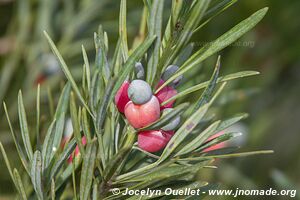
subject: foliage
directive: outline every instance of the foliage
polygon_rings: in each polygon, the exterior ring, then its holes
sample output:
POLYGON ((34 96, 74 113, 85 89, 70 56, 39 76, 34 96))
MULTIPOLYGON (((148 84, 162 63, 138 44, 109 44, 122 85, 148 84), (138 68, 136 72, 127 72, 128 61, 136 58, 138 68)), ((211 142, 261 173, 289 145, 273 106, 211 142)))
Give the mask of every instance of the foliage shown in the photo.
MULTIPOLYGON (((239 153, 223 153, 222 149, 212 152, 203 152, 204 149, 240 135, 236 133, 229 132, 212 140, 206 141, 209 137, 225 129, 245 117, 235 116, 226 120, 217 120, 208 116, 225 86, 228 81, 243 77, 258 74, 253 71, 245 71, 218 77, 222 59, 219 56, 214 72, 209 80, 181 91, 174 99, 181 98, 188 94, 204 89, 198 99, 190 104, 189 109, 183 109, 188 104, 180 104, 175 107, 175 111, 168 114, 150 126, 161 127, 176 117, 175 112, 183 114, 183 122, 164 150, 156 155, 141 151, 135 144, 137 130, 133 129, 117 110, 113 102, 113 98, 123 82, 130 77, 134 77, 133 69, 136 62, 140 61, 147 63, 146 72, 147 81, 153 86, 157 83, 166 66, 177 63, 194 33, 203 27, 211 18, 224 10, 236 1, 226 0, 216 5, 211 4, 209 0, 197 1, 172 1, 172 7, 165 31, 163 27, 164 23, 162 15, 164 4, 163 0, 145 1, 144 14, 141 24, 147 26, 137 38, 132 49, 128 49, 126 15, 126 0, 121 0, 120 9, 119 38, 112 60, 108 57, 109 35, 100 27, 94 37, 96 52, 95 63, 91 63, 83 46, 82 51, 84 63, 81 83, 77 82, 60 52, 48 34, 44 32, 49 45, 59 61, 67 80, 46 133, 40 132, 41 122, 39 118, 40 108, 40 87, 38 87, 36 128, 35 132, 28 129, 27 113, 24 107, 23 97, 20 91, 18 98, 18 111, 22 140, 18 139, 11 124, 8 112, 6 112, 13 138, 25 171, 25 176, 31 179, 24 184, 20 176, 20 172, 11 166, 7 155, 1 143, 1 150, 11 177, 21 198, 34 197, 40 199, 51 199, 67 196, 67 183, 73 182, 73 196, 81 199, 98 198, 107 199, 138 198, 112 194, 111 188, 119 188, 122 192, 125 188, 136 189, 173 187, 175 180, 177 188, 185 188, 193 184, 195 188, 206 190, 210 188, 210 184, 197 178, 199 170, 213 167, 212 162, 217 158, 239 157, 272 152, 273 151, 262 151, 239 153), (60 150, 63 129, 66 115, 71 115, 74 131, 74 138, 67 143, 64 148, 60 150), (66 161, 75 148, 78 144, 80 153, 70 165, 66 161), (87 146, 82 145, 81 139, 84 135, 87 139, 87 146), (32 137, 37 137, 32 144, 32 137)), ((263 8, 238 24, 212 42, 193 52, 184 59, 179 70, 162 85, 157 91, 181 75, 197 67, 205 60, 234 42, 251 29, 262 19, 267 12, 267 8, 263 8)))

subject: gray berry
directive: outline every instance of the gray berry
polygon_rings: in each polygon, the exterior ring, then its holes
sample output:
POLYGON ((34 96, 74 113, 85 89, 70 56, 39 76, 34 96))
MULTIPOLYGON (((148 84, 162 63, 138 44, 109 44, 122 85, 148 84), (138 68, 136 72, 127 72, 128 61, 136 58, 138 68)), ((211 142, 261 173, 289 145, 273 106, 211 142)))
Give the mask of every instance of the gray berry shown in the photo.
MULTIPOLYGON (((162 75, 161 79, 162 78, 165 82, 166 81, 178 71, 179 67, 176 65, 169 65, 166 69, 162 75)), ((174 86, 174 87, 178 85, 182 79, 184 77, 181 75, 175 79, 171 84, 170 82, 170 86, 174 86)))
POLYGON ((171 84, 170 85, 174 87, 178 86, 183 78, 183 75, 178 76, 180 77, 175 78, 171 84))
POLYGON ((145 75, 144 67, 143 66, 141 62, 136 62, 135 66, 135 70, 137 79, 144 79, 145 75))
POLYGON ((163 73, 161 78, 165 81, 166 81, 180 68, 176 65, 169 65, 163 73))
POLYGON ((129 86, 128 91, 128 96, 132 101, 135 104, 144 104, 148 102, 152 97, 152 91, 150 85, 146 82, 142 80, 133 80, 129 86))
MULTIPOLYGON (((170 122, 166 125, 161 128, 162 130, 166 131, 170 131, 176 129, 176 128, 179 124, 181 120, 181 118, 182 117, 178 116, 175 118, 170 122)), ((171 108, 166 108, 168 109, 164 109, 163 112, 162 116, 166 115, 167 114, 173 110, 175 109, 171 108)))

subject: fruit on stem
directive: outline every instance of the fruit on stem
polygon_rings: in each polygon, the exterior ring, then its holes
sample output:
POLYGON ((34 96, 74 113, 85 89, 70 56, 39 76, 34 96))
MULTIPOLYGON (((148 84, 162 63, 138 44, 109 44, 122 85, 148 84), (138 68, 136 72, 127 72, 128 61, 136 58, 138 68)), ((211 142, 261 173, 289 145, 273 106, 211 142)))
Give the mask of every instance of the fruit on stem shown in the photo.
POLYGON ((142 80, 133 80, 129 86, 128 91, 128 96, 133 103, 135 104, 139 104, 139 105, 147 103, 151 98, 152 96, 152 91, 150 85, 146 82, 142 80))
POLYGON ((160 107, 158 99, 154 96, 152 96, 150 100, 146 103, 141 105, 135 104, 131 101, 130 101, 126 104, 124 113, 129 123, 130 124, 135 128, 141 128, 146 126, 150 124, 159 119, 160 115, 160 107))
POLYGON ((124 113, 124 109, 126 105, 130 100, 128 96, 128 90, 130 83, 129 81, 125 81, 121 86, 117 92, 115 98, 115 103, 119 111, 119 112, 124 113))
POLYGON ((159 151, 164 148, 167 144, 170 138, 171 138, 171 134, 165 132, 161 130, 152 130, 148 131, 143 131, 138 133, 138 146, 142 149, 148 152, 152 152, 151 153, 159 151))

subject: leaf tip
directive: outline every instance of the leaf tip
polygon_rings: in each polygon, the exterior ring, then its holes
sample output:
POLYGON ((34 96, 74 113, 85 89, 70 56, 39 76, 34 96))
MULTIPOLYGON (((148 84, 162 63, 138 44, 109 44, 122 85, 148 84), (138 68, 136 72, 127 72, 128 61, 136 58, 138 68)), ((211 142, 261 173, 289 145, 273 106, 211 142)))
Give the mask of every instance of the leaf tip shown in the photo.
POLYGON ((262 17, 264 17, 268 11, 269 9, 269 7, 265 7, 261 9, 258 11, 262 13, 262 17))

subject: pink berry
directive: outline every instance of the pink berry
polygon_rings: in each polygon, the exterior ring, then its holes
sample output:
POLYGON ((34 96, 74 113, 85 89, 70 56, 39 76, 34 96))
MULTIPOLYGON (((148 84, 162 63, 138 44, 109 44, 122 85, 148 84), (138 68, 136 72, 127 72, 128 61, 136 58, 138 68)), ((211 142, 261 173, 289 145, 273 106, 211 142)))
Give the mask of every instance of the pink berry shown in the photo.
POLYGON ((148 131, 143 131, 138 133, 138 146, 142 149, 148 152, 156 152, 164 148, 168 142, 169 140, 167 139, 169 139, 165 132, 160 130, 152 130, 148 131))
POLYGON ((130 100, 128 96, 128 90, 130 83, 129 81, 125 81, 117 92, 116 96, 115 97, 115 103, 119 111, 119 112, 124 113, 124 109, 126 105, 130 100))
POLYGON ((135 128, 141 128, 146 126, 154 122, 159 119, 160 115, 160 106, 158 101, 156 97, 152 95, 152 98, 147 103, 140 105, 135 104, 131 101, 130 101, 126 104, 124 113, 129 123, 130 124, 135 128))
MULTIPOLYGON (((160 104, 176 95, 177 94, 177 90, 170 86, 166 86, 163 88, 157 93, 155 95, 158 99, 160 104)), ((175 101, 176 100, 173 100, 171 101, 165 105, 161 106, 161 110, 165 109, 166 108, 172 108, 175 101)), ((164 82, 165 81, 161 80, 160 81, 157 87, 157 88, 161 86, 164 82)))
MULTIPOLYGON (((78 145, 77 145, 75 149, 75 157, 80 153, 78 145)), ((86 138, 84 135, 82 138, 82 141, 81 141, 83 145, 86 145, 87 141, 86 142, 86 138)), ((68 163, 72 163, 73 159, 73 153, 72 153, 69 158, 68 161, 68 163)))
MULTIPOLYGON (((207 148, 203 150, 203 152, 207 152, 216 150, 226 147, 226 143, 224 142, 220 142, 222 143, 219 143, 210 147, 207 148)), ((225 133, 222 131, 221 131, 217 133, 208 138, 207 142, 208 141, 210 141, 222 135, 223 134, 225 133)))

